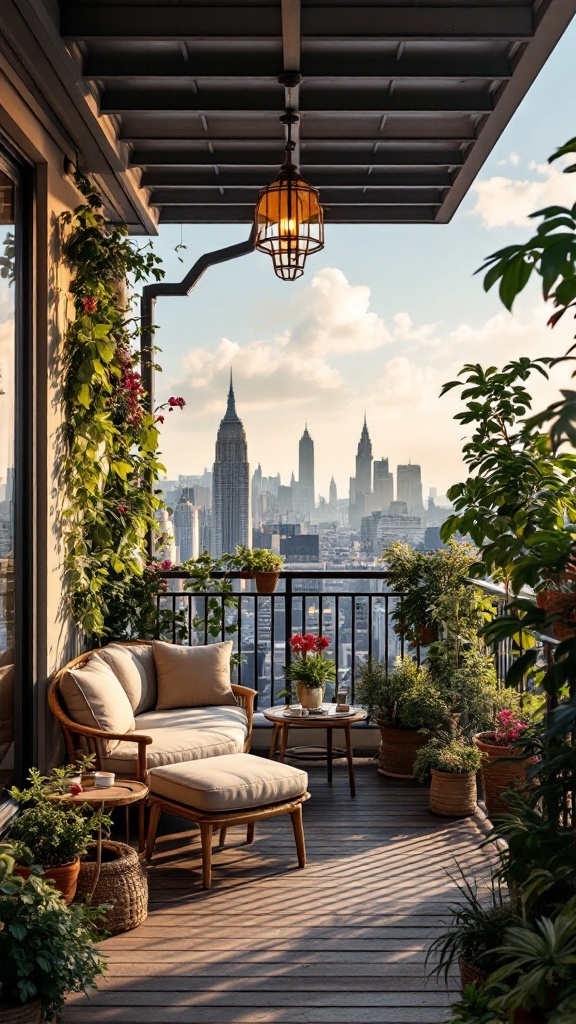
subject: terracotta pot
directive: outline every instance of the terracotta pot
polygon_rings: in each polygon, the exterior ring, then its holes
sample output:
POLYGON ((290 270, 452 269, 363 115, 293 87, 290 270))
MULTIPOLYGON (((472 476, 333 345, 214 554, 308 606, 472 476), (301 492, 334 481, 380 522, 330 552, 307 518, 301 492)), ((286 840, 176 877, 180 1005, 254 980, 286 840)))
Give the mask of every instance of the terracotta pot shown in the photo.
POLYGON ((380 774, 397 778, 410 779, 414 778, 413 771, 416 753, 429 741, 429 737, 425 736, 414 730, 402 730, 391 727, 383 719, 378 719, 377 723, 380 729, 381 739, 378 770, 380 774))
POLYGON ((552 629, 556 639, 561 640, 570 638, 576 634, 576 593, 569 593, 551 590, 536 593, 537 606, 550 614, 561 614, 570 622, 574 622, 573 627, 563 622, 552 623, 552 629))
MULTIPOLYGON (((53 881, 55 888, 61 893, 65 903, 68 904, 72 903, 76 892, 80 867, 80 858, 76 857, 72 862, 60 866, 44 867, 44 878, 53 881)), ((31 872, 29 868, 24 866, 16 866, 16 873, 24 878, 28 878, 31 872)))
POLYGON ((35 999, 26 1003, 8 1006, 4 1004, 0 1003, 0 1024, 38 1024, 41 1020, 42 1007, 40 999, 35 999))
POLYGON ((475 983, 480 987, 486 982, 489 976, 489 972, 483 970, 469 963, 461 957, 458 961, 461 977, 462 987, 475 983))
POLYGON ((418 643, 422 646, 427 646, 438 640, 438 631, 437 627, 429 626, 419 626, 417 630, 417 635, 418 643))
POLYGON ((433 813, 444 816, 461 818, 471 816, 476 809, 477 795, 476 772, 462 773, 449 773, 432 769, 429 802, 430 809, 433 813))
POLYGON ((279 577, 279 572, 254 572, 253 576, 255 580, 257 593, 260 594, 273 594, 276 590, 279 577))
POLYGON ((296 688, 298 699, 303 708, 315 710, 322 705, 325 692, 325 686, 315 687, 310 687, 301 682, 296 682, 296 688))
POLYGON ((496 816, 510 811, 510 806, 502 794, 508 789, 519 789, 526 784, 525 770, 526 766, 525 760, 519 760, 519 751, 509 746, 501 746, 494 743, 492 733, 480 733, 473 737, 475 745, 485 756, 481 769, 482 784, 488 816, 491 820, 496 816), (514 759, 500 761, 503 757, 514 759))

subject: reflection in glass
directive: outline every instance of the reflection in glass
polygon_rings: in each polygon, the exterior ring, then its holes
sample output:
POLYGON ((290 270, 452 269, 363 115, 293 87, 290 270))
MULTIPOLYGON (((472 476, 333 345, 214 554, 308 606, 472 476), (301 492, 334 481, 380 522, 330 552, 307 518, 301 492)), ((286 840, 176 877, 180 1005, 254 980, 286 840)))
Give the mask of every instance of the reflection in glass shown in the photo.
POLYGON ((15 189, 13 180, 0 168, 0 789, 10 781, 13 765, 14 714, 13 709, 14 679, 14 518, 13 514, 14 492, 15 332, 15 189))

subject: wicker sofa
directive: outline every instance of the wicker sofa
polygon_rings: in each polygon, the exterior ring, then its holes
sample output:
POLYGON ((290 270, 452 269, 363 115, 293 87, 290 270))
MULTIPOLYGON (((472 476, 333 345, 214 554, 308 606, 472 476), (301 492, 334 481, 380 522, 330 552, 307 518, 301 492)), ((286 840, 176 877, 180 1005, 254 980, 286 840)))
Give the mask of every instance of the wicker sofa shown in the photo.
POLYGON ((75 659, 64 666, 53 678, 48 694, 49 706, 62 728, 69 757, 73 761, 80 749, 95 754, 97 768, 145 781, 148 769, 223 754, 246 752, 250 749, 255 691, 229 682, 229 668, 226 669, 227 680, 221 684, 222 704, 209 704, 210 691, 205 688, 200 706, 194 703, 194 673, 190 671, 190 684, 183 693, 184 707, 173 707, 173 696, 160 707, 157 667, 159 656, 181 654, 184 673, 190 663, 190 652, 211 658, 216 647, 222 648, 220 663, 229 666, 231 644, 210 645, 206 648, 176 648, 172 645, 135 641, 113 644, 75 659))

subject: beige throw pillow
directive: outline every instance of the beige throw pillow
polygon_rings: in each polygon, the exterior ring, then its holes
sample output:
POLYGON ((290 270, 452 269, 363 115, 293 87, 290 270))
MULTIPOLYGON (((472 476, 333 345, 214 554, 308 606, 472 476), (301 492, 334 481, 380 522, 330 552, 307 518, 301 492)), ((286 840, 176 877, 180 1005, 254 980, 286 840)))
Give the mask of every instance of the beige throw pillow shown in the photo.
POLYGON ((156 664, 158 692, 157 710, 162 711, 177 708, 185 708, 224 705, 232 705, 236 703, 231 687, 230 676, 230 660, 233 645, 231 641, 203 646, 181 646, 155 640, 153 647, 156 664))
POLYGON ((14 697, 14 670, 13 665, 0 666, 0 763, 2 762, 9 750, 14 738, 14 711, 13 707, 14 697))
POLYGON ((156 689, 156 672, 153 652, 151 645, 141 644, 123 645, 119 643, 112 643, 107 646, 98 650, 93 656, 103 660, 112 670, 120 682, 127 695, 135 715, 155 709, 157 696, 156 689))
MULTIPOLYGON (((127 695, 118 679, 110 667, 99 658, 91 657, 83 668, 69 669, 63 676, 60 687, 70 718, 78 724, 119 734, 125 734, 135 730, 134 714, 127 695)), ((120 741, 112 740, 103 742, 103 749, 107 754, 113 751, 120 741)))

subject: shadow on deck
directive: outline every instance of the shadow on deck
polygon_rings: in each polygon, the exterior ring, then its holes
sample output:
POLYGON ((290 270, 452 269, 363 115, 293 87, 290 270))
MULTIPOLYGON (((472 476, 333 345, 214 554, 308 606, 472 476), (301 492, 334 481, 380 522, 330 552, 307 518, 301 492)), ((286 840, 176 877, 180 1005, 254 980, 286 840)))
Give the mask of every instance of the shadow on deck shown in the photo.
POLYGON ((226 848, 214 854, 212 891, 201 891, 198 833, 173 819, 165 820, 172 832, 159 838, 150 874, 150 914, 143 926, 104 942, 110 970, 91 1000, 72 997, 62 1016, 62 1024, 172 1024, 357 1024, 438 1024, 448 1018, 448 1008, 458 989, 427 979, 424 964, 426 945, 441 929, 446 904, 458 894, 446 871, 454 874, 457 860, 468 876, 485 874, 489 855, 479 847, 485 834, 479 819, 445 820, 428 813, 426 788, 379 776, 373 764, 357 763, 357 799, 350 800, 345 763, 335 766, 333 789, 328 788, 323 767, 309 768, 311 800, 304 807, 308 866, 298 871, 289 816, 259 824, 253 846, 242 845, 243 829, 230 830, 226 848))

